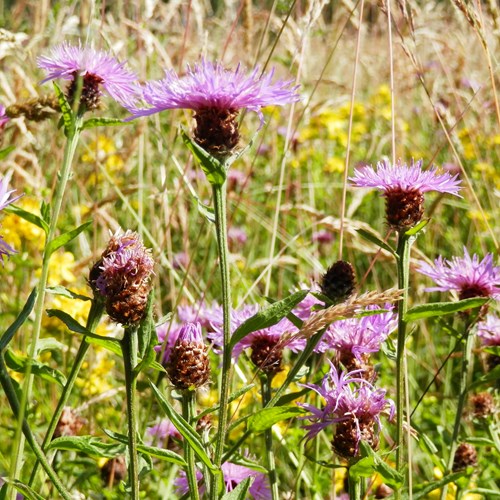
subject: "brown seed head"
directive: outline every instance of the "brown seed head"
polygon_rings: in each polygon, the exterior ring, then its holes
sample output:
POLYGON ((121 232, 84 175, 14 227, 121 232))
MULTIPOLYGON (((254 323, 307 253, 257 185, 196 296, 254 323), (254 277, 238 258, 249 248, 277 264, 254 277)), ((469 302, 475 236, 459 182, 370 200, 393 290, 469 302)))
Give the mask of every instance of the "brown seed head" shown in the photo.
POLYGON ((457 472, 463 470, 470 466, 475 467, 477 464, 477 453, 475 448, 472 444, 468 443, 460 443, 458 446, 454 456, 453 469, 452 467, 453 472, 457 472))
POLYGON ((368 443, 373 449, 377 449, 379 442, 379 438, 375 431, 374 421, 371 417, 364 420, 358 420, 359 432, 354 417, 337 424, 335 435, 332 442, 332 447, 335 453, 341 457, 347 459, 351 459, 358 455, 359 451, 359 441, 362 440, 368 443))
MULTIPOLYGON (((87 72, 82 78, 80 101, 80 108, 84 111, 90 111, 98 108, 100 104, 100 98, 102 94, 99 85, 103 83, 103 79, 96 75, 87 72)), ((66 94, 68 102, 72 105, 76 96, 78 85, 78 81, 79 77, 77 72, 73 72, 73 79, 69 85, 66 94)))
POLYGON ((282 356, 283 348, 278 346, 278 340, 268 336, 262 335, 255 338, 251 345, 252 352, 250 357, 255 366, 267 374, 275 374, 281 371, 282 356))
POLYGON ((86 419, 82 418, 77 412, 70 407, 64 407, 60 418, 58 422, 55 430, 53 436, 55 438, 63 436, 76 436, 87 422, 86 419))
POLYGON ((491 393, 485 392, 480 392, 482 393, 475 394, 470 397, 470 402, 472 406, 473 412, 473 417, 480 419, 484 419, 493 414, 495 410, 495 402, 493 397, 491 393))
POLYGON ((338 302, 345 301, 354 292, 356 283, 355 273, 352 264, 346 261, 340 260, 330 266, 325 274, 323 275, 321 283, 321 290, 324 295, 334 302, 338 302))

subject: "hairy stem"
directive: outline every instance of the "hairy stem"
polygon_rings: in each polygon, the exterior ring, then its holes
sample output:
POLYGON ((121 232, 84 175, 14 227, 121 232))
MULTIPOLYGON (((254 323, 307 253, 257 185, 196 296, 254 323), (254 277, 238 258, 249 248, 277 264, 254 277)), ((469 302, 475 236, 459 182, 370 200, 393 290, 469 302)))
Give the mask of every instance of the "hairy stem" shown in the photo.
MULTIPOLYGON (((195 461, 195 455, 193 450, 188 441, 184 438, 184 457, 187 463, 187 470, 186 470, 191 500, 199 500, 199 493, 197 481, 195 461)), ((184 418, 191 426, 195 415, 195 392, 188 389, 183 391, 182 398, 182 409, 184 418)))
MULTIPOLYGON (((276 467, 273 446, 272 428, 268 428, 264 433, 268 474, 270 483, 272 500, 278 500, 279 496, 276 467)), ((262 405, 264 409, 271 399, 271 386, 272 376, 265 374, 261 374, 261 389, 262 405)))
POLYGON ((131 500, 139 500, 139 486, 137 444, 137 428, 136 405, 136 391, 137 375, 133 369, 137 366, 138 356, 138 339, 137 328, 131 327, 125 329, 125 333, 121 343, 124 362, 127 403, 128 435, 129 463, 129 482, 131 489, 131 500))
MULTIPOLYGON (((231 323, 230 325, 231 304, 230 275, 228 261, 227 229, 226 210, 226 183, 221 185, 213 184, 213 194, 215 213, 215 220, 221 277, 223 317, 223 351, 221 384, 219 404, 218 423, 214 463, 217 467, 221 466, 227 428, 229 394, 230 390, 232 366, 229 345, 231 334, 231 323)), ((214 486, 211 491, 211 498, 214 500, 222 488, 222 473, 216 476, 214 486)))
MULTIPOLYGON (((58 220, 68 180, 70 176, 72 163, 78 142, 81 125, 83 117, 79 116, 76 121, 74 134, 68 137, 65 147, 62 166, 59 172, 54 195, 51 205, 51 215, 49 229, 46 237, 40 279, 38 286, 37 300, 34 308, 35 316, 25 377, 13 448, 13 460, 9 476, 14 480, 19 478, 22 466, 24 453, 24 440, 22 432, 22 427, 27 404, 31 398, 33 379, 31 372, 31 364, 38 354, 38 343, 40 335, 44 306, 45 295, 49 271, 49 265, 51 254, 50 245, 55 238, 58 220)), ((9 499, 14 500, 16 495, 11 489, 9 499)))

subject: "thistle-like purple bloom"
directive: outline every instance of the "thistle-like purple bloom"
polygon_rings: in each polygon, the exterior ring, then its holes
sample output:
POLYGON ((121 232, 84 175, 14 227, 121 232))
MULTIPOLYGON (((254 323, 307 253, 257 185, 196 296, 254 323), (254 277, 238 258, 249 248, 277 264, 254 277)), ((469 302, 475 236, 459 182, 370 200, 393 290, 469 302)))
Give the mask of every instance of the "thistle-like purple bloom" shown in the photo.
MULTIPOLYGON (((254 480, 248 491, 248 498, 256 500, 270 500, 272 497, 267 476, 263 473, 241 465, 229 462, 225 462, 220 466, 224 476, 225 489, 226 493, 230 492, 242 481, 249 477, 254 477, 254 480)), ((177 494, 186 495, 189 491, 189 486, 185 472, 181 471, 179 475, 174 482, 177 494)), ((205 494, 206 490, 205 485, 201 485, 199 489, 200 496, 205 494)), ((197 480, 199 481, 203 478, 200 471, 196 471, 197 480)))
MULTIPOLYGON (((11 197, 15 190, 8 190, 8 179, 4 179, 0 179, 0 210, 2 210, 9 205, 21 197, 22 195, 11 197)), ((4 241, 3 237, 0 234, 0 259, 3 264, 3 260, 6 256, 6 259, 17 252, 14 249, 4 241)))
POLYGON ((329 425, 336 424, 335 436, 332 444, 335 452, 344 458, 352 458, 358 454, 360 441, 365 440, 373 447, 378 446, 378 432, 381 426, 380 417, 381 413, 388 411, 391 420, 395 411, 393 402, 385 397, 386 391, 382 389, 375 389, 370 383, 359 377, 360 370, 353 371, 348 373, 337 371, 334 365, 330 363, 331 367, 329 372, 324 378, 321 385, 305 384, 325 399, 325 405, 319 408, 309 404, 299 404, 304 408, 312 413, 312 416, 304 417, 314 422, 304 428, 308 429, 307 438, 310 439, 329 425))
POLYGON ((364 166, 356 169, 353 177, 348 178, 355 187, 363 187, 376 188, 383 191, 383 195, 386 199, 386 214, 388 223, 397 230, 403 230, 414 226, 421 220, 423 213, 424 192, 435 191, 459 196, 460 182, 457 174, 453 176, 448 172, 439 174, 436 168, 432 168, 426 171, 422 171, 422 162, 421 160, 408 166, 399 162, 393 166, 389 161, 378 162, 376 171, 372 166, 364 166))
POLYGON ((475 253, 471 257, 464 246, 464 257, 454 257, 450 260, 445 259, 441 256, 436 259, 433 266, 420 260, 418 271, 423 274, 428 276, 434 280, 438 286, 426 288, 426 291, 454 291, 458 292, 459 298, 464 299, 474 297, 489 297, 500 300, 500 267, 494 266, 492 254, 487 254, 481 261, 475 253))
POLYGON ((170 109, 191 109, 195 111, 196 126, 194 132, 195 141, 214 156, 224 158, 231 154, 239 140, 239 128, 237 117, 240 109, 246 109, 257 113, 263 123, 262 107, 273 105, 283 105, 298 101, 299 96, 291 81, 280 80, 272 82, 274 71, 262 75, 259 68, 255 68, 248 76, 239 64, 234 71, 225 69, 220 63, 214 63, 203 60, 199 63, 188 67, 186 76, 179 77, 175 71, 166 71, 165 78, 159 81, 147 82, 143 87, 142 95, 145 103, 150 107, 130 109, 135 117, 144 116, 170 109))
POLYGON ((175 439, 178 440, 182 439, 181 435, 172 422, 168 419, 162 419, 151 427, 147 427, 146 432, 150 438, 149 443, 155 446, 159 446, 164 447, 169 444, 169 440, 175 439))
MULTIPOLYGON (((378 352, 382 344, 397 326, 397 314, 390 312, 383 313, 357 318, 352 318, 336 321, 330 325, 322 340, 325 348, 333 348, 341 353, 350 354, 360 361, 363 361, 363 357, 368 354, 378 352)), ((377 310, 382 309, 378 306, 370 306, 365 310, 377 310)), ((388 304, 383 308, 392 311, 393 306, 388 304)))
POLYGON ((137 109, 132 112, 136 116, 145 116, 169 109, 191 109, 195 111, 200 111, 206 109, 235 110, 246 109, 256 112, 263 122, 262 107, 273 105, 283 105, 300 100, 296 87, 291 86, 292 82, 280 80, 272 83, 274 71, 261 75, 260 68, 256 68, 247 76, 239 64, 234 72, 226 69, 220 64, 203 60, 199 63, 188 67, 186 76, 180 77, 173 70, 165 72, 165 79, 158 81, 147 82, 144 86, 142 94, 145 102, 152 107, 145 109, 137 109))
MULTIPOLYGON (((137 76, 126 68, 124 63, 119 63, 110 53, 81 45, 75 46, 68 43, 63 43, 54 47, 49 56, 40 56, 37 60, 39 67, 47 72, 47 77, 41 83, 56 79, 72 80, 73 85, 78 76, 83 77, 83 85, 81 98, 88 110, 97 107, 101 92, 99 87, 102 86, 112 98, 125 107, 130 108, 134 106, 139 94, 139 89, 137 85, 137 76)), ((69 91, 71 95, 71 86, 69 91)))
POLYGON ((485 319, 477 324, 477 334, 481 341, 484 346, 500 346, 500 318, 493 314, 488 314, 485 319))

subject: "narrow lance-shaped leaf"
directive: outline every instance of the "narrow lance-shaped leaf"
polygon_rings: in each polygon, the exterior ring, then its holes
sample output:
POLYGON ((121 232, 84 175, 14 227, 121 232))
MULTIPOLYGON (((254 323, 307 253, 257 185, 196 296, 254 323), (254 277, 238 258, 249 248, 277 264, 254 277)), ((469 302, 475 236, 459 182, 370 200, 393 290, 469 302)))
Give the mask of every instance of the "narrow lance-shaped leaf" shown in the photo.
POLYGON ((54 449, 81 452, 93 456, 112 458, 119 454, 123 454, 125 450, 125 445, 114 443, 106 443, 94 436, 62 436, 51 441, 51 442, 47 447, 47 449, 54 449))
POLYGON ((255 478, 251 476, 245 479, 238 484, 234 489, 228 492, 223 496, 221 500, 246 500, 248 491, 252 483, 255 478))
POLYGON ((114 118, 102 117, 97 118, 91 118, 83 122, 82 129, 86 129, 103 126, 123 126, 129 123, 122 120, 114 118))
POLYGON ((91 297, 86 296, 72 291, 65 287, 58 285, 57 286, 47 287, 46 290, 49 293, 56 295, 60 295, 68 298, 77 300, 88 301, 92 300, 91 297))
POLYGON ((276 324, 290 313, 294 307, 302 301, 309 292, 308 290, 300 290, 280 301, 274 303, 270 306, 260 311, 248 319, 236 329, 231 338, 229 348, 232 350, 237 343, 250 333, 272 326, 276 324))
POLYGON ((46 251, 47 255, 51 255, 55 251, 66 244, 72 240, 88 227, 93 221, 88 221, 78 227, 59 236, 49 243, 46 251))
POLYGON ((179 432, 188 443, 201 461, 212 471, 217 474, 220 473, 219 469, 213 464, 205 451, 199 436, 183 417, 177 413, 168 401, 154 384, 150 381, 151 386, 158 402, 163 410, 179 432))
POLYGON ((209 182, 213 185, 223 185, 226 179, 227 174, 226 173, 225 165, 211 155, 195 142, 181 129, 181 135, 185 145, 191 152, 199 162, 202 169, 206 175, 209 182))
POLYGON ((35 287, 30 294, 27 301, 19 315, 16 319, 8 328, 4 333, 0 340, 0 352, 5 349, 12 339, 18 330, 24 323, 27 319, 32 311, 36 300, 37 292, 35 287))
POLYGON ((0 161, 6 158, 16 147, 15 145, 12 145, 0 150, 0 161))
POLYGON ((64 126, 64 132, 67 138, 71 138, 74 136, 76 129, 75 121, 75 117, 72 109, 64 94, 58 85, 54 81, 53 83, 56 95, 58 99, 59 105, 61 109, 62 114, 62 118, 64 126))
POLYGON ((10 205, 4 209, 5 212, 14 214, 23 219, 40 228, 48 235, 49 228, 48 224, 40 217, 34 214, 14 205, 10 205))
POLYGON ((265 408, 258 411, 249 418, 248 423, 248 430, 255 433, 260 433, 270 428, 275 424, 284 420, 303 415, 305 410, 297 406, 277 406, 270 408, 265 408))
POLYGON ((398 259, 399 257, 395 250, 391 246, 385 242, 375 234, 371 232, 361 228, 356 230, 359 235, 379 247, 385 250, 398 259))
POLYGON ((416 306, 408 310, 404 318, 406 322, 409 322, 425 318, 436 317, 452 314, 466 310, 480 307, 486 303, 490 299, 482 297, 475 298, 471 298, 453 302, 441 302, 425 304, 416 306))
MULTIPOLYGON (((170 450, 162 448, 144 445, 139 443, 137 446, 137 450, 141 453, 172 463, 182 466, 186 466, 187 464, 181 456, 174 452, 170 450)), ((128 445, 128 436, 108 430, 105 430, 105 433, 111 438, 123 444, 128 445)))

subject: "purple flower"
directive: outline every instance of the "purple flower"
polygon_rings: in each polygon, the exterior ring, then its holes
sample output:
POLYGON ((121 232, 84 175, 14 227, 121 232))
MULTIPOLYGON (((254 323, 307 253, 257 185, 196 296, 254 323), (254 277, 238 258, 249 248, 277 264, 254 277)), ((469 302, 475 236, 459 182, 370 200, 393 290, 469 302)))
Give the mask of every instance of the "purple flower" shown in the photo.
MULTIPOLYGON (((255 500, 268 500, 272 498, 268 481, 267 476, 263 473, 244 466, 228 462, 224 462, 221 467, 224 477, 225 487, 226 493, 230 492, 242 481, 249 477, 254 477, 253 482, 249 489, 249 494, 247 498, 251 498, 255 500)), ((181 495, 186 495, 189 491, 189 487, 185 472, 181 471, 180 475, 175 479, 174 483, 176 487, 176 492, 181 495)), ((200 471, 195 471, 198 481, 202 480, 202 475, 200 471)), ((207 490, 203 484, 199 490, 201 496, 207 490)))
POLYGON ((197 111, 205 109, 214 109, 233 110, 246 109, 258 113, 262 123, 263 119, 261 108, 270 105, 283 105, 300 100, 296 87, 291 87, 291 81, 279 80, 272 84, 274 71, 262 75, 258 67, 253 70, 250 75, 246 75, 239 64, 234 71, 225 69, 221 64, 203 60, 199 63, 188 67, 186 76, 180 77, 173 70, 165 72, 165 79, 158 81, 147 82, 143 88, 143 98, 150 108, 133 110, 134 116, 145 116, 169 109, 181 108, 197 111))
POLYGON ((334 237, 333 233, 327 230, 323 229, 312 233, 312 241, 315 242, 322 244, 330 243, 333 241, 334 237))
POLYGON ((309 430, 306 438, 310 439, 323 429, 332 424, 336 424, 336 433, 333 442, 334 450, 340 455, 347 458, 357 456, 359 449, 359 443, 362 439, 368 441, 374 448, 378 443, 378 436, 374 429, 374 424, 380 429, 380 414, 388 410, 390 420, 394 415, 394 403, 385 397, 386 391, 382 389, 376 389, 364 379, 358 377, 361 370, 354 371, 347 373, 337 371, 334 365, 330 363, 331 367, 329 373, 325 375, 321 385, 305 384, 325 399, 325 405, 319 408, 309 404, 299 404, 313 415, 304 417, 314 422, 304 428, 309 430), (353 387, 354 383, 359 384, 353 387))
POLYGON ((0 130, 2 130, 7 122, 11 119, 10 118, 6 113, 6 108, 2 105, 0 103, 0 130))
POLYGON ((377 171, 370 166, 364 166, 356 169, 353 177, 348 178, 356 187, 368 187, 381 189, 386 199, 386 215, 389 225, 398 230, 405 230, 416 225, 422 219, 423 211, 424 193, 431 191, 446 193, 458 196, 460 180, 457 179, 458 174, 452 176, 448 171, 438 175, 437 169, 433 168, 426 171, 422 171, 422 161, 412 162, 410 166, 399 162, 393 166, 387 161, 377 163, 377 171))
POLYGON ((480 261, 478 256, 475 254, 471 257, 464 246, 464 257, 454 257, 450 260, 444 259, 440 256, 435 260, 434 265, 429 264, 423 261, 419 261, 419 272, 432 278, 438 286, 426 288, 426 291, 457 291, 460 299, 464 299, 474 297, 491 297, 497 300, 500 299, 500 267, 493 265, 493 254, 488 254, 480 261))
MULTIPOLYGON (((2 210, 9 205, 21 197, 22 195, 11 197, 15 190, 8 190, 8 179, 0 179, 0 210, 2 210)), ((4 241, 3 237, 0 234, 0 260, 3 262, 4 257, 9 258, 11 255, 17 253, 14 249, 4 241)))
POLYGON ((151 427, 147 427, 146 432, 151 437, 150 444, 157 446, 165 447, 165 445, 168 445, 168 441, 172 439, 181 439, 181 435, 173 424, 169 419, 163 419, 151 427))
MULTIPOLYGON (((389 312, 358 318, 352 318, 336 321, 330 325, 323 338, 324 349, 332 348, 342 353, 346 353, 351 354, 361 362, 363 355, 378 352, 382 344, 393 330, 397 327, 397 314, 389 312)), ((376 310, 381 309, 379 306, 370 306, 365 310, 376 310)), ((383 308, 392 311, 393 306, 388 304, 383 308)))
POLYGON ((485 319, 477 324, 477 334, 480 338, 484 346, 500 346, 500 318, 493 314, 488 314, 485 319))
POLYGON ((91 101, 98 98, 101 93, 98 87, 102 85, 109 95, 124 107, 130 108, 134 106, 140 90, 136 84, 137 78, 135 74, 126 69, 125 63, 119 63, 110 53, 98 50, 83 45, 73 46, 66 42, 53 48, 49 56, 42 56, 37 59, 38 66, 47 72, 47 77, 41 83, 60 78, 74 82, 77 76, 81 76, 83 80, 82 98, 85 93, 85 85, 92 87, 93 95, 86 104, 88 109, 96 107, 91 101))
POLYGON ((180 78, 173 70, 167 71, 163 80, 146 83, 143 88, 143 99, 149 107, 141 109, 137 108, 130 109, 135 117, 149 115, 169 109, 194 109, 196 126, 193 134, 195 142, 217 159, 225 160, 232 154, 240 139, 238 117, 239 110, 246 109, 258 113, 262 125, 264 120, 261 108, 270 105, 284 105, 298 100, 297 88, 291 86, 291 81, 278 80, 272 84, 273 71, 263 75, 257 67, 248 76, 239 65, 234 71, 225 69, 220 63, 214 63, 202 60, 199 64, 195 64, 192 68, 188 66, 187 74, 180 78))

